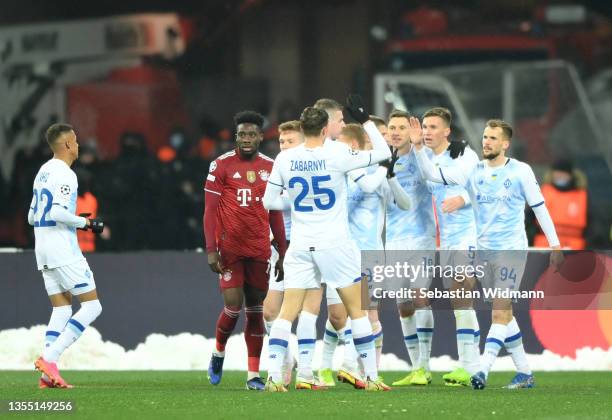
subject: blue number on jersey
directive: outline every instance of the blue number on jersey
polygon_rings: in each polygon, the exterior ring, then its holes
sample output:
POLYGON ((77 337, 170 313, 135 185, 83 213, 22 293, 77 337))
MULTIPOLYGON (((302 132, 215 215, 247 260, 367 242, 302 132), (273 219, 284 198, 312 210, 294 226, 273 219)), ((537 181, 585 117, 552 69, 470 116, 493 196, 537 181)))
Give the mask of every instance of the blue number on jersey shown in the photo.
POLYGON ((513 282, 516 282, 516 274, 513 268, 510 269, 510 272, 507 267, 506 268, 505 266, 501 268, 500 273, 500 277, 502 281, 509 279, 513 280, 513 282))
MULTIPOLYGON (((322 194, 328 197, 326 204, 319 198, 314 198, 314 203, 317 208, 321 210, 327 210, 333 207, 336 201, 335 193, 332 189, 321 187, 319 183, 331 180, 331 175, 327 175, 323 176, 312 176, 312 188, 314 194, 318 195, 322 194)), ((297 183, 301 185, 302 189, 295 199, 294 206, 295 211, 300 212, 311 212, 314 210, 312 206, 301 205, 301 201, 307 196, 309 189, 309 183, 305 178, 297 176, 290 179, 288 184, 289 188, 294 188, 297 183)))
POLYGON ((37 213, 39 200, 42 201, 44 195, 47 200, 47 202, 43 210, 43 213, 40 221, 34 221, 34 227, 45 227, 56 226, 56 222, 51 220, 47 220, 46 217, 52 206, 53 202, 53 197, 51 192, 48 189, 44 188, 40 191, 40 197, 36 189, 33 190, 33 194, 35 198, 35 204, 33 210, 35 215, 37 213))

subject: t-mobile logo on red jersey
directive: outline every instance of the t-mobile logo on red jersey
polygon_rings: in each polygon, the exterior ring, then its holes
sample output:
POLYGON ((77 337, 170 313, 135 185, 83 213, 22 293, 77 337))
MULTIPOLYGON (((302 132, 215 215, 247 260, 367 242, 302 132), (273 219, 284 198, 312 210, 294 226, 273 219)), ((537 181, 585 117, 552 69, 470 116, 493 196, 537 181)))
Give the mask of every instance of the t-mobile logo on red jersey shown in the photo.
POLYGON ((243 189, 237 189, 237 199, 240 203, 240 207, 244 207, 248 206, 251 200, 251 189, 247 188, 243 189))

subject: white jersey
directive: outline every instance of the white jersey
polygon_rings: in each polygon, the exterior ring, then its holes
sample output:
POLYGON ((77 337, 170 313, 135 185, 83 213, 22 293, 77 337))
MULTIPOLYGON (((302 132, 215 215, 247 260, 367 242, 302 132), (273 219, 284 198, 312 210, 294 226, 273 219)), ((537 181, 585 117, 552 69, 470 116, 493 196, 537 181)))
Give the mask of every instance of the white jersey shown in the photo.
POLYGON ((33 186, 33 199, 30 207, 33 213, 34 220, 35 248, 38 270, 51 269, 74 263, 84 258, 77 241, 76 228, 70 227, 63 223, 52 220, 48 217, 52 206, 61 206, 73 214, 75 213, 78 187, 77 176, 64 161, 57 159, 52 159, 42 165, 35 178, 33 186))
POLYGON ((282 215, 284 223, 285 232, 286 240, 290 242, 291 230, 291 210, 282 210, 282 215))
POLYGON ((425 180, 420 173, 413 148, 408 153, 399 157, 393 168, 399 183, 409 196, 411 206, 409 210, 402 210, 392 201, 388 202, 386 214, 386 242, 402 240, 417 240, 421 244, 427 244, 430 249, 435 249, 436 232, 432 201, 432 195, 425 180))
MULTIPOLYGON (((448 185, 427 181, 428 185, 434 197, 436 214, 440 233, 440 244, 442 249, 461 249, 462 246, 467 245, 475 246, 477 233, 474 213, 470 203, 459 209, 450 213, 446 213, 442 211, 442 204, 445 199, 457 196, 462 196, 469 201, 468 193, 464 187, 460 185, 448 185)), ((469 173, 479 160, 475 152, 467 146, 463 154, 455 159, 452 159, 448 150, 436 155, 434 154, 431 158, 432 163, 438 168, 449 168, 456 167, 469 173)))
MULTIPOLYGON (((439 168, 440 180, 446 184, 457 184, 464 185, 470 197, 475 215, 478 235, 477 248, 481 250, 522 250, 527 249, 528 243, 525 229, 524 212, 526 203, 534 209, 544 204, 544 199, 532 169, 529 165, 509 157, 504 165, 490 168, 486 160, 480 161, 468 172, 459 168, 439 168)), ((419 152, 419 163, 427 173, 436 172, 434 168, 423 153, 419 152)))
POLYGON ((310 149, 302 145, 283 151, 277 156, 268 183, 286 188, 291 202, 291 248, 295 250, 310 250, 329 249, 348 243, 351 239, 347 213, 347 172, 354 169, 367 166, 372 163, 372 151, 354 151, 342 143, 326 140, 323 146, 310 149))
POLYGON ((349 173, 348 188, 348 201, 349 223, 351 235, 360 250, 383 250, 382 234, 384 225, 385 209, 385 201, 391 192, 385 179, 375 191, 366 193, 358 186, 357 181, 364 176, 373 174, 377 170, 378 165, 366 168, 354 170, 349 173))

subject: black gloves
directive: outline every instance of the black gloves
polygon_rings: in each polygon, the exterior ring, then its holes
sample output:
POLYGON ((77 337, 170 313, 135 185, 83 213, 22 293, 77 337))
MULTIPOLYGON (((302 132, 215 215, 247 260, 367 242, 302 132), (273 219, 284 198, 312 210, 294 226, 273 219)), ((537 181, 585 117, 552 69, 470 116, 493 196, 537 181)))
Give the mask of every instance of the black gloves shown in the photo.
POLYGON ((396 148, 390 147, 390 148, 392 152, 392 156, 390 159, 383 161, 379 162, 379 165, 383 167, 387 168, 387 178, 393 178, 395 175, 394 170, 394 166, 397 161, 399 158, 398 153, 398 149, 396 148))
POLYGON ((100 218, 95 218, 91 219, 87 218, 91 215, 91 213, 83 213, 79 214, 80 217, 84 217, 88 219, 89 223, 89 227, 87 224, 82 228, 78 228, 78 229, 86 231, 89 229, 91 229, 93 233, 98 234, 102 233, 104 229, 104 223, 102 219, 100 218))
POLYGON ((369 113, 365 109, 361 96, 356 94, 350 94, 347 99, 346 103, 346 107, 347 111, 352 118, 361 124, 363 124, 369 120, 369 113))
POLYGON ((447 150, 449 150, 451 158, 454 159, 464 154, 465 147, 467 146, 467 142, 464 140, 461 140, 457 141, 451 141, 448 146, 447 150))

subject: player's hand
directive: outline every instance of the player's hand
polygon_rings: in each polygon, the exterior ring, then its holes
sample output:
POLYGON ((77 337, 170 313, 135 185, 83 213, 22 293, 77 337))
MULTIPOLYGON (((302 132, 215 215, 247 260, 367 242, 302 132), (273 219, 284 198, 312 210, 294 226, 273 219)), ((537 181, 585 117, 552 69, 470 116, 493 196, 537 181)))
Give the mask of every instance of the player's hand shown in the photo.
POLYGON ((79 216, 87 218, 86 225, 82 228, 78 228, 78 229, 86 231, 90 228, 94 234, 101 234, 104 230, 105 224, 101 218, 94 218, 92 219, 88 218, 92 213, 80 213, 79 216))
POLYGON ((208 252, 208 264, 211 270, 216 273, 221 274, 222 274, 223 270, 223 268, 220 261, 220 256, 218 252, 216 251, 212 251, 214 252, 208 252))
POLYGON ((464 140, 460 140, 458 141, 451 141, 447 149, 448 151, 449 149, 450 156, 452 159, 456 159, 458 157, 463 155, 466 147, 468 143, 464 140))
POLYGON ((104 230, 105 225, 102 219, 100 218, 94 218, 92 219, 88 219, 88 228, 92 230, 93 233, 97 234, 101 234, 104 230))
POLYGON ((441 210, 445 213, 450 213, 455 211, 465 206, 465 202, 463 198, 460 196, 456 196, 445 199, 442 203, 441 210))
POLYGON ((361 96, 356 94, 350 94, 347 99, 346 104, 346 108, 351 117, 361 124, 363 124, 369 120, 369 113, 365 109, 361 96))
POLYGON ((559 272, 563 263, 565 259, 562 251, 560 247, 558 245, 557 247, 553 247, 553 249, 550 255, 550 266, 553 267, 554 272, 559 272))
POLYGON ((410 117, 409 122, 408 133, 411 141, 419 150, 422 146, 423 141, 422 128, 421 123, 418 118, 414 117, 410 117))
POLYGON ((394 166, 397 161, 399 158, 398 153, 398 149, 390 146, 390 147, 392 154, 391 158, 387 160, 379 162, 379 165, 383 167, 387 168, 387 178, 393 178, 395 175, 394 170, 394 166))
POLYGON ((280 256, 275 265, 274 273, 276 280, 274 281, 279 282, 284 280, 283 260, 280 256))

